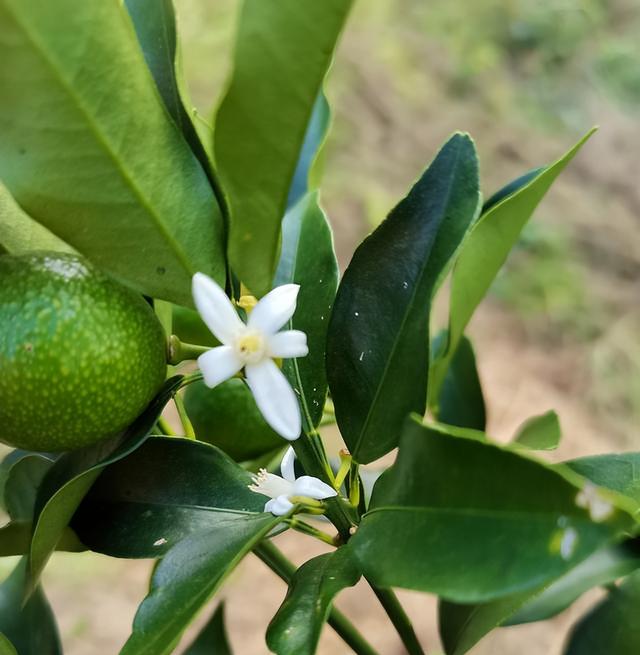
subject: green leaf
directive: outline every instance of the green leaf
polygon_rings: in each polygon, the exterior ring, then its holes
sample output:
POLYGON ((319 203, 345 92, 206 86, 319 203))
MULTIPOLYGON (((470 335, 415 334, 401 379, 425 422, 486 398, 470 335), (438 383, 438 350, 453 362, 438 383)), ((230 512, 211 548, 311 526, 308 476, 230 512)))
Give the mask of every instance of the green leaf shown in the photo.
POLYGON ((632 452, 630 453, 611 454, 586 457, 573 460, 565 463, 572 470, 590 480, 595 484, 612 490, 622 494, 633 500, 640 505, 640 452, 632 452))
POLYGON ((107 467, 84 499, 71 523, 82 542, 92 550, 116 557, 137 558, 150 558, 162 556, 176 544, 193 533, 207 531, 209 535, 218 538, 235 522, 245 523, 261 513, 267 498, 248 489, 252 476, 217 448, 197 441, 172 437, 153 437, 128 456, 107 467))
POLYGON ((100 266, 143 293, 182 304, 191 305, 190 282, 195 271, 202 271, 224 283, 223 219, 205 173, 163 107, 126 11, 120 2, 88 2, 63 0, 53 3, 0 0, 0 86, 3 90, 3 101, 0 105, 0 176, 18 203, 29 215, 100 266))
POLYGON ((351 0, 329 0, 319 3, 314 0, 246 0, 242 6, 235 46, 233 72, 216 118, 214 149, 216 162, 223 186, 229 198, 231 213, 229 256, 233 270, 255 295, 260 296, 268 291, 277 264, 281 224, 310 119, 337 40, 351 6, 351 0))
POLYGON ((496 445, 472 439, 449 436, 412 418, 406 422, 396 463, 380 477, 374 488, 370 509, 350 543, 368 579, 379 586, 395 586, 435 593, 446 599, 464 603, 481 602, 535 588, 563 574, 594 552, 617 538, 633 524, 626 510, 614 509, 605 521, 594 523, 586 511, 576 504, 581 481, 568 470, 554 468, 496 445))
POLYGON ((177 335, 182 342, 198 345, 214 347, 221 344, 213 335, 204 323, 197 311, 177 305, 173 305, 172 318, 172 328, 173 334, 177 335))
POLYGON ((448 340, 445 346, 432 363, 432 370, 430 374, 429 405, 437 412, 437 401, 448 367, 474 311, 490 287, 525 225, 542 199, 557 177, 585 143, 595 130, 592 129, 571 149, 556 162, 544 169, 522 186, 515 185, 517 190, 508 194, 486 211, 474 225, 464 243, 454 267, 451 281, 448 340))
POLYGON ((14 647, 9 641, 6 636, 0 633, 0 655, 18 655, 14 647))
POLYGON ((61 456, 50 469, 40 485, 36 505, 34 528, 29 561, 31 586, 35 585, 50 556, 83 498, 105 467, 125 457, 139 447, 148 436, 164 406, 176 391, 182 380, 182 376, 177 376, 168 380, 156 397, 142 415, 120 436, 87 448, 67 453, 61 456))
POLYGON ((173 547, 160 561, 153 574, 150 592, 140 606, 134 620, 132 633, 119 655, 164 655, 204 605, 214 594, 227 576, 250 550, 283 520, 268 514, 251 514, 243 521, 230 521, 225 529, 194 533, 173 547))
POLYGON ((487 212, 494 206, 526 185, 544 171, 546 167, 537 167, 527 172, 508 183, 489 197, 483 205, 481 214, 485 214, 487 212))
POLYGON ((486 412, 482 389, 477 369, 473 347, 469 339, 463 336, 449 367, 441 390, 439 402, 440 411, 438 419, 441 423, 483 431, 486 426, 486 412))
POLYGON ((638 609, 640 605, 640 571, 626 578, 619 588, 614 590, 575 626, 570 636, 564 655, 629 655, 640 652, 640 624, 638 620, 638 609))
MULTIPOLYGON (((33 524, 31 520, 14 520, 0 528, 0 557, 24 555, 29 553, 33 529, 33 524)), ((55 548, 56 551, 73 552, 81 552, 87 549, 80 541, 71 528, 65 527, 55 548)))
POLYGON ((220 603, 211 618, 194 641, 185 652, 185 655, 232 655, 231 647, 229 643, 225 627, 224 616, 225 608, 224 603, 220 603))
MULTIPOLYGON (((54 617, 51 609, 41 588, 37 588, 27 602, 23 605, 24 594, 27 572, 27 563, 24 557, 13 572, 0 586, 0 632, 12 644, 19 655, 62 655, 62 649, 54 617)), ((3 647, 0 641, 0 654, 3 647)))
POLYGON ((390 451, 397 445, 403 421, 412 410, 421 413, 425 410, 429 355, 428 327, 432 295, 479 208, 478 172, 475 148, 468 135, 457 133, 450 138, 404 200, 395 207, 384 222, 358 247, 339 287, 329 327, 327 350, 327 369, 339 427, 354 459, 361 463, 368 463, 390 451))
POLYGON ((70 247, 44 227, 32 219, 20 208, 0 180, 0 243, 8 253, 17 255, 36 250, 63 251, 73 251, 70 247))
POLYGON ((520 427, 517 434, 514 439, 514 445, 519 445, 534 450, 553 450, 558 447, 561 437, 561 430, 559 418, 555 411, 551 410, 541 415, 531 417, 520 427))
POLYGON ((356 585, 361 575, 353 562, 350 552, 345 548, 341 548, 334 552, 318 556, 308 561, 298 569, 291 580, 287 596, 269 625, 266 636, 267 644, 270 650, 278 655, 313 655, 316 650, 322 628, 328 617, 333 599, 342 589, 356 585))
POLYGON ((327 393, 327 384, 325 366, 325 350, 329 320, 336 293, 339 274, 331 229, 324 213, 318 203, 318 192, 313 192, 304 196, 284 217, 282 229, 282 252, 273 286, 289 283, 300 284, 296 314, 290 323, 290 328, 301 330, 307 334, 309 353, 305 358, 284 360, 283 371, 298 394, 302 405, 307 429, 317 426, 321 420, 327 393))
POLYGON ((21 457, 13 462, 8 470, 3 492, 5 509, 13 520, 25 520, 30 521, 33 517, 38 489, 43 478, 53 464, 53 458, 37 453, 29 453, 25 451, 20 451, 21 457))

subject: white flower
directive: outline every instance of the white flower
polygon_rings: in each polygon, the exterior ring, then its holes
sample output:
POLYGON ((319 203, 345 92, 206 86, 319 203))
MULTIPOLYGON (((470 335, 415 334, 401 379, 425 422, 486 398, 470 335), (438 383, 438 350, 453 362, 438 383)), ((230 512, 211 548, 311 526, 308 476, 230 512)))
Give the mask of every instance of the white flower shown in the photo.
POLYGON ((602 496, 600 491, 597 486, 588 481, 583 488, 576 496, 576 505, 589 511, 590 517, 594 522, 601 522, 605 520, 612 514, 614 509, 612 504, 602 496))
POLYGON ((299 285, 289 284, 276 287, 261 299, 252 310, 246 325, 239 317, 232 303, 222 289, 210 277, 198 272, 193 278, 192 288, 195 304, 205 324, 223 345, 209 350, 198 358, 198 365, 203 374, 205 384, 211 388, 232 377, 244 368, 247 383, 253 394, 259 409, 268 424, 286 440, 295 440, 300 436, 301 428, 300 410, 295 393, 273 358, 301 357, 308 354, 306 334, 298 330, 279 331, 289 320, 295 311, 299 285))
POLYGON ((287 514, 294 506, 290 498, 299 496, 317 500, 323 500, 337 495, 337 493, 331 486, 312 476, 302 476, 296 479, 294 469, 295 454, 290 446, 284 456, 281 463, 281 471, 282 477, 269 473, 265 469, 261 469, 258 474, 252 477, 253 484, 249 486, 250 490, 272 498, 265 504, 264 511, 279 516, 287 514))

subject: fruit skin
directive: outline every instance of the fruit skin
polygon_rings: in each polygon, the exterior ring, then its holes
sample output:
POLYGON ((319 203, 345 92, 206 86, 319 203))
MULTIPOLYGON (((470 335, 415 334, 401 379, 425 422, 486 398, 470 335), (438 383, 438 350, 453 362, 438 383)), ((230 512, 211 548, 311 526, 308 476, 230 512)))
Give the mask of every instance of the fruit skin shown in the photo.
POLYGON ((285 440, 269 427, 258 410, 253 396, 242 380, 235 377, 211 389, 202 382, 193 383, 186 388, 184 399, 184 404, 198 439, 212 444, 220 448, 237 461, 247 461, 286 445, 285 440))
POLYGON ((166 341, 161 325, 143 298, 98 270, 85 259, 76 255, 50 252, 35 252, 20 256, 0 255, 0 440, 12 446, 29 450, 50 451, 70 450, 96 443, 123 430, 141 413, 159 389, 166 376, 166 341))

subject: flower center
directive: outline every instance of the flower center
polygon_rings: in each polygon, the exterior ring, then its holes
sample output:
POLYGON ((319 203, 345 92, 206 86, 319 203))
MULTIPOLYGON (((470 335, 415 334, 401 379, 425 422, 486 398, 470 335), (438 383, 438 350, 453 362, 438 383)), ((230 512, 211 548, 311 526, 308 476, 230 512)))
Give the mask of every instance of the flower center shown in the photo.
POLYGON ((248 332, 238 338, 235 345, 237 351, 241 358, 247 363, 257 363, 264 357, 266 348, 264 337, 260 334, 256 332, 248 332))

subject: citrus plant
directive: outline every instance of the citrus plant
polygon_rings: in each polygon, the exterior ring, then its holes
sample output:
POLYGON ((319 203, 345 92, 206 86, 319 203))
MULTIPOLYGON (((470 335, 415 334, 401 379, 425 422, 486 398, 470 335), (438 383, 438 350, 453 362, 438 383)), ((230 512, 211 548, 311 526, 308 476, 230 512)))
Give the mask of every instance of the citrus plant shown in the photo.
MULTIPOLYGON (((537 451, 555 448, 561 435, 554 412, 528 419, 510 444, 497 445, 486 433, 486 407, 467 326, 536 207, 591 133, 551 164, 518 176, 483 202, 475 144, 465 132, 452 134, 385 220, 358 247, 340 281, 329 223, 320 203, 320 156, 330 117, 322 85, 351 5, 350 0, 245 0, 239 13, 232 71, 212 128, 192 116, 186 96, 171 0, 0 0, 0 440, 13 447, 0 466, 0 493, 9 521, 0 528, 0 556, 19 556, 14 570, 0 586, 0 655, 59 655, 63 651, 40 577, 54 550, 93 551, 114 557, 155 559, 148 594, 142 600, 121 655, 159 655, 174 652, 187 626, 205 609, 243 557, 258 556, 290 589, 265 631, 267 647, 279 655, 314 654, 325 622, 345 641, 345 651, 374 655, 369 637, 331 604, 347 586, 377 597, 409 654, 426 653, 393 588, 411 589, 439 596, 440 638, 446 655, 462 655, 494 628, 554 617, 592 587, 604 586, 608 592, 567 638, 565 655, 628 655, 640 651, 640 633, 634 620, 640 603, 639 453, 611 454, 549 465, 537 451), (295 568, 272 539, 288 529, 322 543, 327 551, 295 568), (448 325, 432 332, 431 308, 437 293, 448 295, 448 325), (322 427, 335 422, 345 445, 336 456, 327 453, 322 427), (176 430, 162 410, 174 403, 182 426, 176 430)), ((224 627, 224 608, 214 600, 210 621, 184 652, 193 655, 232 652, 224 627)))

